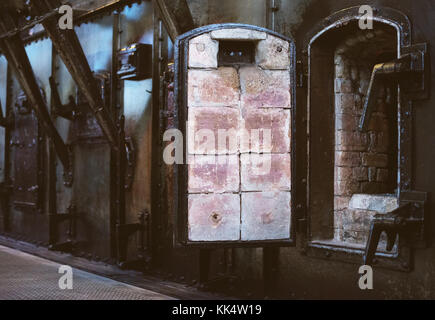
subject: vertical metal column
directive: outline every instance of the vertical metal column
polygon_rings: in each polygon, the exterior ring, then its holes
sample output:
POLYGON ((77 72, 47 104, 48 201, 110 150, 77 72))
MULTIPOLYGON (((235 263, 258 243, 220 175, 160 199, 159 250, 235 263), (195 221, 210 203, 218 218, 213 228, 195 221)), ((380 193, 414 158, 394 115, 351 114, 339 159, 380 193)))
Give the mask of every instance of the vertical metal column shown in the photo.
MULTIPOLYGON (((57 214, 56 191, 56 160, 54 151, 54 147, 51 141, 48 141, 47 155, 48 161, 47 187, 48 195, 48 212, 50 218, 52 215, 57 214)), ((58 228, 57 224, 53 219, 49 219, 49 245, 55 244, 58 240, 58 228)), ((52 48, 52 65, 51 76, 56 80, 56 53, 53 46, 52 48)), ((54 98, 52 91, 50 96, 52 109, 53 111, 53 104, 54 98)))
MULTIPOLYGON (((1 198, 0 202, 1 208, 3 215, 3 231, 8 232, 10 231, 10 207, 9 203, 11 188, 11 179, 10 175, 11 171, 10 152, 11 147, 9 143, 11 136, 11 128, 7 125, 5 128, 5 133, 4 170, 4 181, 0 188, 1 188, 1 198)), ((4 118, 7 122, 10 118, 11 112, 10 108, 11 102, 11 85, 12 81, 11 76, 11 69, 9 63, 7 64, 6 87, 6 94, 5 109, 4 118)))
POLYGON ((151 197, 152 201, 151 206, 151 250, 154 264, 155 264, 162 238, 162 215, 163 209, 162 202, 162 193, 164 188, 162 188, 161 166, 163 165, 162 160, 162 143, 160 113, 162 100, 161 91, 161 83, 167 62, 167 39, 167 35, 164 29, 163 23, 155 9, 154 14, 154 29, 153 52, 153 80, 152 99, 153 103, 152 110, 152 156, 151 197))
MULTIPOLYGON (((110 174, 110 196, 111 201, 110 206, 110 247, 111 257, 115 259, 117 256, 117 243, 116 224, 119 223, 118 210, 118 204, 119 204, 117 195, 119 182, 117 168, 118 170, 118 164, 117 152, 111 147, 110 174)), ((119 48, 120 18, 120 13, 116 11, 113 16, 113 26, 112 49, 111 83, 111 96, 110 103, 112 116, 115 120, 119 117, 118 99, 118 87, 119 83, 117 75, 118 63, 117 55, 119 48)))
POLYGON ((276 31, 276 13, 279 9, 279 0, 266 0, 266 24, 267 28, 273 31, 276 31))
POLYGON ((264 296, 271 297, 276 291, 277 286, 279 277, 279 259, 280 247, 270 247, 268 248, 263 248, 263 270, 264 292, 264 296))
POLYGON ((209 281, 210 268, 211 256, 211 252, 213 252, 209 249, 200 249, 199 256, 199 282, 202 289, 206 289, 207 284, 209 281))

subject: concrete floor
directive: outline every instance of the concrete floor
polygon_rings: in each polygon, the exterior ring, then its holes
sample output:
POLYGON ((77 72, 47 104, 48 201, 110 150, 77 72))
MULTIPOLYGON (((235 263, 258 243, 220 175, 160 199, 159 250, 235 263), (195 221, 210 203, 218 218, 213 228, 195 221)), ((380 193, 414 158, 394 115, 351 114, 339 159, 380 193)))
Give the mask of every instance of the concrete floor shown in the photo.
POLYGON ((60 264, 6 247, 0 245, 0 300, 165 300, 174 298, 103 277, 77 269, 73 269, 73 289, 59 289, 59 280, 64 274, 59 273, 60 264))

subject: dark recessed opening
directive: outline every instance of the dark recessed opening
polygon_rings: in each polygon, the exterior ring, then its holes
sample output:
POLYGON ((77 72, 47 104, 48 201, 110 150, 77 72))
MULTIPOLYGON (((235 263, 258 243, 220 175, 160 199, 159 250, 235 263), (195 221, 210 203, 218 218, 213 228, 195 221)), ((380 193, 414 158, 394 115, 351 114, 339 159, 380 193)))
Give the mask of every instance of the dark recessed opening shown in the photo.
MULTIPOLYGON (((378 63, 394 60, 397 55, 397 46, 396 31, 387 25, 377 24, 374 31, 361 31, 356 23, 351 23, 344 27, 325 33, 311 45, 310 52, 310 145, 310 197, 311 219, 310 228, 312 241, 342 246, 364 248, 368 237, 371 217, 376 214, 389 212, 397 206, 398 168, 398 107, 397 84, 384 82, 379 85, 375 112, 373 113, 367 130, 359 131, 358 126, 361 117, 373 66, 378 63)), ((380 251, 385 247, 385 238, 381 238, 380 251)))
POLYGON ((222 41, 219 43, 218 64, 220 66, 232 65, 239 64, 250 64, 254 63, 255 59, 255 43, 247 41, 222 41))

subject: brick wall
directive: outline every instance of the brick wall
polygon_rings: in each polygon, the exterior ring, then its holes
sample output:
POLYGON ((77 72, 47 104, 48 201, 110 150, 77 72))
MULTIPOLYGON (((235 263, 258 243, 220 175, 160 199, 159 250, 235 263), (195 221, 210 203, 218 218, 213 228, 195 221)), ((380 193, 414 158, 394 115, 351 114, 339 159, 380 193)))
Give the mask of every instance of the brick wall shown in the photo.
POLYGON ((290 133, 291 109, 289 43, 266 33, 242 29, 225 29, 204 34, 190 40, 189 47, 188 94, 188 150, 190 163, 188 167, 188 207, 189 241, 217 241, 283 239, 290 238, 290 178, 290 133), (218 66, 219 41, 240 40, 256 42, 255 63, 251 64, 218 66), (257 137, 251 133, 260 128, 257 137), (222 138, 222 131, 231 132, 222 138))
POLYGON ((395 163, 397 159, 397 145, 394 131, 397 127, 397 104, 395 96, 394 87, 388 86, 381 87, 377 95, 377 101, 376 108, 372 114, 368 130, 361 132, 358 127, 373 67, 376 63, 388 61, 394 59, 395 44, 394 35, 377 29, 373 31, 361 31, 344 40, 337 48, 335 52, 335 163, 334 186, 334 218, 335 240, 356 243, 364 243, 367 239, 370 217, 378 212, 371 210, 358 210, 349 208, 349 203, 353 194, 381 194, 394 193, 397 183, 397 171, 395 163))

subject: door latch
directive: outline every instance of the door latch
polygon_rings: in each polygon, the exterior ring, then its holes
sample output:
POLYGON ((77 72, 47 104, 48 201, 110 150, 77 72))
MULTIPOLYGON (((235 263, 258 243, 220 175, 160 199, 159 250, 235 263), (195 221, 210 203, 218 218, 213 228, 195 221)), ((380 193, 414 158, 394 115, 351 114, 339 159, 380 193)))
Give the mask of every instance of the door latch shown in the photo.
POLYGON ((371 222, 368 240, 366 246, 363 258, 365 265, 372 265, 382 232, 385 232, 387 236, 387 251, 392 251, 396 242, 398 236, 408 244, 413 243, 418 243, 418 240, 424 241, 425 236, 424 232, 425 220, 425 205, 427 197, 426 193, 422 192, 404 192, 398 208, 391 212, 386 214, 376 214, 371 222))

